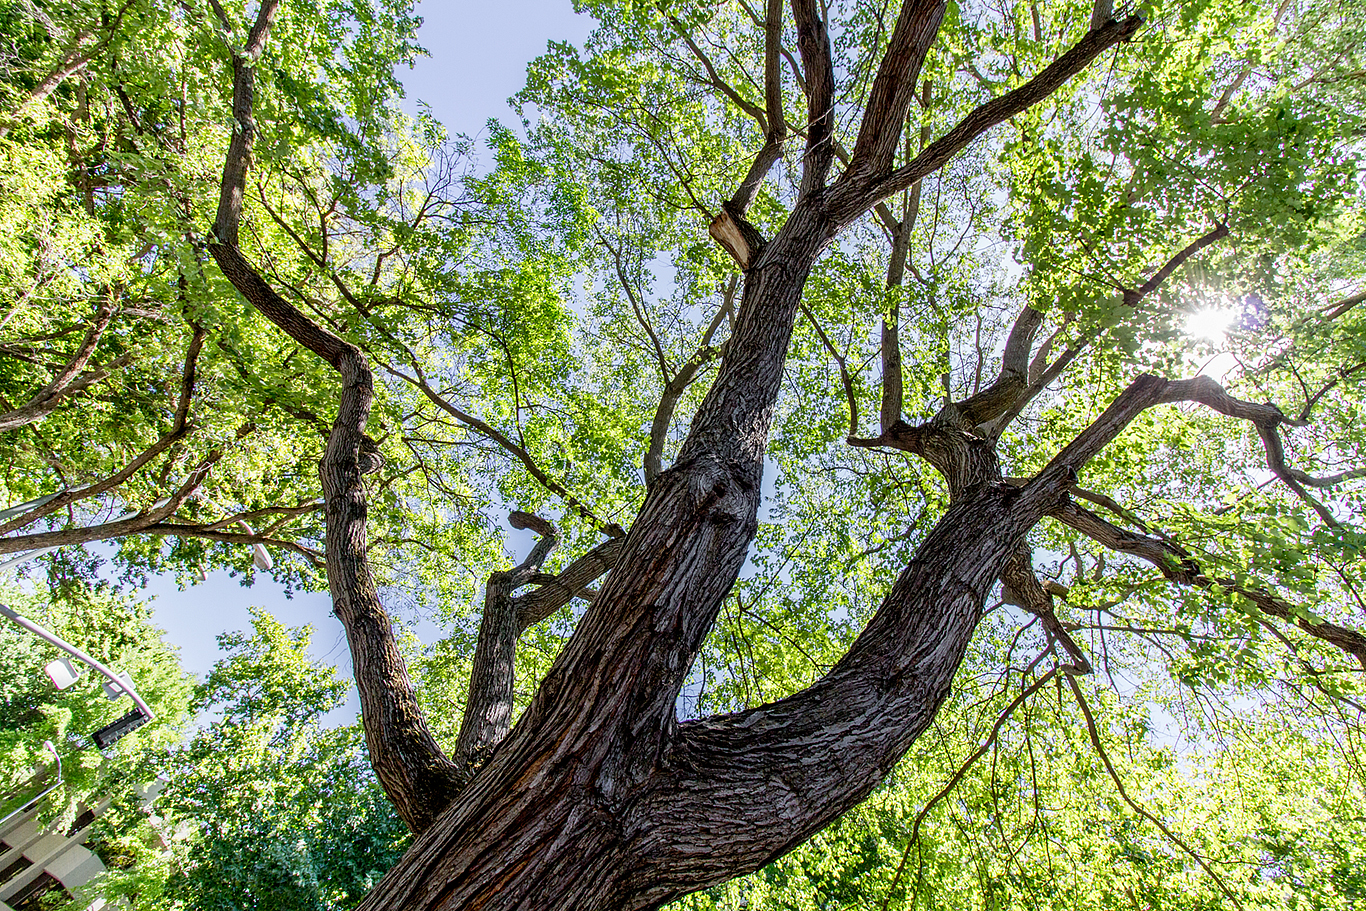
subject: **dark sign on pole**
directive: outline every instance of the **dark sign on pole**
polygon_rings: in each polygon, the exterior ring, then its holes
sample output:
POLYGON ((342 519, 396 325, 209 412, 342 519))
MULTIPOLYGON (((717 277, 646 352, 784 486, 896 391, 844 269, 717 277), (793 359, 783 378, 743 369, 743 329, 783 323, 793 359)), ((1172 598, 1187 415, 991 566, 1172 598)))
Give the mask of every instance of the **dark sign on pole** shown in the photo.
POLYGON ((92 737, 98 749, 104 749, 112 745, 124 736, 139 728, 150 719, 136 707, 134 710, 94 733, 92 737))

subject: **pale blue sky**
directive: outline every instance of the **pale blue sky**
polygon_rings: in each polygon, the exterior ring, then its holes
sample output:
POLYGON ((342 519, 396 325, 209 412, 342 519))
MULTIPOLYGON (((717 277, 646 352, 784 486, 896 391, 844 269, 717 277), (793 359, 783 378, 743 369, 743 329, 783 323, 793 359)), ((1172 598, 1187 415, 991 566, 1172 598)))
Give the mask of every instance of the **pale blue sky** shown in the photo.
POLYGON ((418 5, 424 22, 418 37, 429 53, 414 69, 399 71, 410 101, 417 98, 429 104, 435 116, 453 133, 479 134, 490 117, 514 120, 505 100, 522 88, 527 63, 545 51, 548 40, 569 41, 580 47, 594 25, 591 16, 575 14, 571 0, 506 0, 480 3, 463 0, 426 0, 418 5))
MULTIPOLYGON (((424 20, 419 39, 430 52, 415 68, 399 70, 410 104, 422 99, 450 132, 480 137, 489 118, 515 119, 505 100, 522 88, 527 63, 545 50, 548 40, 570 41, 580 46, 594 24, 590 17, 575 15, 570 0, 504 0, 498 3, 426 0, 418 8, 424 20)), ((219 656, 215 637, 223 631, 249 628, 248 606, 263 606, 286 624, 314 626, 313 654, 350 676, 350 663, 341 624, 330 615, 330 598, 324 594, 296 594, 292 600, 284 597, 283 588, 259 575, 256 584, 246 589, 224 572, 210 574, 209 581, 181 591, 170 576, 152 580, 146 593, 155 597, 155 621, 166 630, 168 640, 180 647, 183 666, 192 673, 204 675, 219 656)), ((349 705, 338 711, 337 721, 347 721, 355 713, 354 692, 349 705)))

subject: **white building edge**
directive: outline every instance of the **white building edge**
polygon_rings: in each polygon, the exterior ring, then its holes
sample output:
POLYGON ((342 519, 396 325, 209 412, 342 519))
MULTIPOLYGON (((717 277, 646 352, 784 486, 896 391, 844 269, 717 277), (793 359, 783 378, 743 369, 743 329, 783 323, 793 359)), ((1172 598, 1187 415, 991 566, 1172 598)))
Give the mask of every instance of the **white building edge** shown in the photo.
MULTIPOLYGON (((106 866, 99 856, 84 845, 95 821, 112 803, 107 798, 90 807, 85 807, 71 827, 63 829, 57 822, 44 829, 37 819, 47 795, 45 792, 0 824, 0 911, 24 911, 39 907, 39 899, 59 888, 70 898, 85 898, 82 888, 105 871, 106 866)), ((140 791, 145 806, 149 806, 164 785, 164 781, 154 781, 140 791)), ((113 908, 99 895, 88 895, 87 911, 113 908)), ((49 770, 40 770, 30 781, 29 786, 41 786, 49 770)))

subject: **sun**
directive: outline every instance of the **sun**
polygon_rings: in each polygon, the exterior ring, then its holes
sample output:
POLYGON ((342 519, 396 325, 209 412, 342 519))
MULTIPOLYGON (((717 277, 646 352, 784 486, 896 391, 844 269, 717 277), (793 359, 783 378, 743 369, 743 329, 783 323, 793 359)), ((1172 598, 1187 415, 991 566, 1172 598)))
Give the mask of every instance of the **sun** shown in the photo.
POLYGON ((1221 343, 1225 340, 1228 330, 1236 317, 1236 313, 1230 309, 1206 308, 1191 313, 1186 319, 1184 327, 1185 334, 1193 338, 1205 340, 1216 343, 1221 343))

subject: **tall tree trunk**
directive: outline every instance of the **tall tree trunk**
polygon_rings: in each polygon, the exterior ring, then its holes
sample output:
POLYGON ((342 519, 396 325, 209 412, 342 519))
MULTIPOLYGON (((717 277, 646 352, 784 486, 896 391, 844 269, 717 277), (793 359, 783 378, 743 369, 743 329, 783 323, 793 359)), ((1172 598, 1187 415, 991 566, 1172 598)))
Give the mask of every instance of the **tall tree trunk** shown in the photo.
MULTIPOLYGON (((791 849, 867 796, 932 719, 946 697, 988 594, 1036 509, 1016 506, 1024 495, 1003 485, 982 484, 961 499, 931 533, 845 659, 812 687, 785 700, 741 713, 677 725, 672 716, 630 707, 631 692, 654 692, 665 669, 637 661, 604 682, 584 667, 596 656, 626 659, 643 632, 638 625, 594 629, 576 666, 558 665, 545 687, 555 705, 539 699, 465 793, 429 827, 361 909, 567 909, 597 911, 655 908, 685 894, 748 873, 791 849)), ((649 611, 638 612, 642 624, 665 620, 672 589, 649 611)), ((656 540, 668 527, 638 522, 630 535, 656 540)), ((683 536, 694 539, 709 511, 697 508, 683 536)), ((651 586, 649 578, 625 587, 651 586)))

